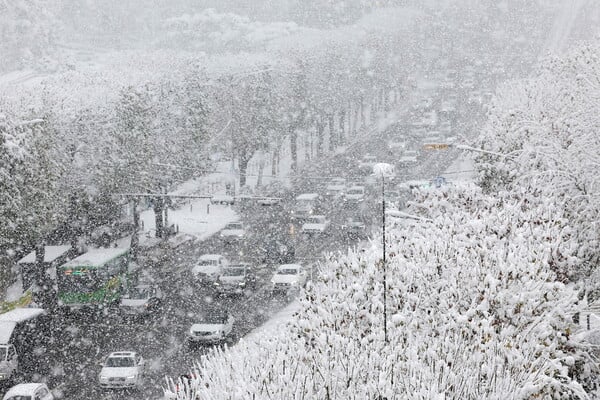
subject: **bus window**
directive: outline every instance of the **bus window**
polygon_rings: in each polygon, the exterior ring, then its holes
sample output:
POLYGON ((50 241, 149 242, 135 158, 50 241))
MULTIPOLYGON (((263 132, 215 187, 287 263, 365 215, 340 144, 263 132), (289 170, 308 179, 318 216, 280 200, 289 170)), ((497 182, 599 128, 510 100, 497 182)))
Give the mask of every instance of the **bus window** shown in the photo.
POLYGON ((62 291, 67 292, 71 292, 90 293, 98 289, 100 283, 98 277, 97 271, 93 270, 87 270, 83 269, 78 271, 73 271, 67 270, 58 275, 58 284, 62 291))

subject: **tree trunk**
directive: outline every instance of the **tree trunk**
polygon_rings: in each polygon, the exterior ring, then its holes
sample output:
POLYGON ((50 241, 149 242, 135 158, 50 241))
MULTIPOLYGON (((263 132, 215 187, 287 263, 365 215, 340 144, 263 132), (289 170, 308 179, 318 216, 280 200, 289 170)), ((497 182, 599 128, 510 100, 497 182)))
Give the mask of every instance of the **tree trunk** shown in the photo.
POLYGON ((352 131, 353 135, 356 135, 358 131, 359 117, 362 117, 362 104, 360 107, 355 109, 353 115, 354 113, 353 120, 353 126, 352 131))
POLYGON ((278 137, 276 145, 272 152, 271 169, 271 175, 274 177, 278 175, 279 169, 280 154, 283 146, 283 141, 282 139, 278 137))
POLYGON ((265 151, 261 150, 259 154, 259 166, 256 187, 258 187, 262 186, 263 175, 264 171, 265 163, 265 151))
POLYGON ((321 116, 319 116, 316 120, 317 143, 317 147, 316 152, 318 157, 319 157, 323 154, 324 136, 325 123, 321 116))
POLYGON ((155 238, 162 238, 164 235, 164 221, 163 217, 164 203, 164 197, 154 197, 154 202, 155 224, 155 238))
POLYGON ((345 126, 346 110, 343 106, 341 110, 340 109, 339 119, 338 124, 339 122, 339 134, 340 144, 344 145, 345 141, 345 126))
MULTIPOLYGON (((360 117, 361 127, 364 127, 366 122, 365 113, 365 109, 364 98, 365 97, 361 96, 359 102, 359 107, 360 117)), ((355 128, 356 130, 356 125, 355 128)))
POLYGON ((330 113, 329 115, 328 113, 329 136, 329 150, 330 152, 334 152, 337 146, 338 142, 336 134, 335 125, 335 121, 334 119, 335 115, 334 113, 330 113))
POLYGON ((312 151, 312 137, 313 135, 311 131, 310 136, 308 136, 305 132, 305 141, 304 139, 305 147, 305 156, 304 160, 305 162, 311 159, 312 151))
POLYGON ((247 177, 246 177, 248 165, 249 162, 251 157, 246 150, 240 150, 239 152, 238 165, 240 173, 240 188, 244 187, 246 185, 247 177))
POLYGON ((297 143, 298 137, 297 132, 293 125, 290 125, 288 129, 289 129, 290 144, 291 160, 291 168, 292 172, 296 172, 297 170, 298 157, 297 148, 297 143))
POLYGON ((375 117, 377 113, 378 109, 378 98, 379 100, 378 92, 375 92, 371 99, 371 106, 369 112, 369 124, 371 124, 375 121, 375 117))
MULTIPOLYGON (((387 89, 383 89, 383 104, 384 112, 387 113, 390 111, 389 96, 389 92, 387 89)), ((385 115, 384 116, 385 118, 385 115)))

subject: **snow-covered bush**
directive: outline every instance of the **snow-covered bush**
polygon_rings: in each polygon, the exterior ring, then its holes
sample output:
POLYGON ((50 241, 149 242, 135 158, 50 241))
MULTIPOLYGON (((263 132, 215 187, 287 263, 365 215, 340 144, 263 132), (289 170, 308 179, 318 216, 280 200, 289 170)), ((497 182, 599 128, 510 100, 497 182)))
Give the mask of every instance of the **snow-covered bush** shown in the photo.
POLYGON ((477 158, 482 187, 489 191, 507 190, 529 194, 529 201, 561 209, 572 230, 567 235, 576 239, 577 243, 567 254, 556 254, 554 261, 556 269, 566 277, 572 278, 578 274, 585 274, 598 263, 599 239, 597 225, 600 209, 599 193, 600 183, 597 170, 600 141, 597 130, 600 125, 600 83, 598 79, 600 71, 599 48, 597 44, 578 48, 564 58, 551 58, 542 63, 538 73, 527 81, 509 83, 500 90, 491 108, 488 122, 478 142, 478 146, 497 155, 489 153, 477 158))
POLYGON ((411 228, 391 228, 387 241, 387 319, 388 341, 384 337, 383 312, 383 270, 380 241, 374 241, 365 249, 334 257, 322 266, 320 276, 307 290, 301 301, 301 308, 289 326, 274 336, 241 342, 231 349, 218 350, 199 361, 198 368, 201 378, 195 380, 198 397, 204 399, 267 399, 271 398, 348 399, 440 399, 563 398, 586 395, 573 369, 581 355, 572 339, 572 316, 578 311, 577 290, 560 282, 550 263, 552 253, 563 246, 561 232, 567 228, 559 210, 532 209, 526 198, 514 194, 497 197, 488 196, 475 189, 456 189, 451 191, 426 193, 420 206, 412 211, 431 218, 411 228))

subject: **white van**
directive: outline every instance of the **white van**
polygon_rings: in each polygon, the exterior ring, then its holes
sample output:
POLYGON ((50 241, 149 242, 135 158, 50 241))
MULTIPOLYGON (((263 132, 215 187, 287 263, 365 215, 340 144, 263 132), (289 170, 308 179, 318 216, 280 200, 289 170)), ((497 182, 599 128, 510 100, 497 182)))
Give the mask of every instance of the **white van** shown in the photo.
POLYGON ((304 193, 296 197, 295 205, 291 212, 291 218, 299 220, 304 219, 310 216, 316 212, 318 204, 321 198, 319 194, 315 193, 304 193))

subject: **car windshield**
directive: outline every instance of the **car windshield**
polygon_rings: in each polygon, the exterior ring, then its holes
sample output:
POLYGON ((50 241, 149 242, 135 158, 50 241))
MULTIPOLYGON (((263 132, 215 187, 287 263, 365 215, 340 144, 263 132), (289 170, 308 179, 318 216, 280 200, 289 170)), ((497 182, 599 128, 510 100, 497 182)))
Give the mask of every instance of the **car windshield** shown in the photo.
POLYGON ((128 290, 127 294, 129 298, 134 299, 146 299, 149 297, 150 293, 150 288, 148 287, 133 287, 128 290))
POLYGON ((8 397, 7 396, 6 400, 32 400, 32 397, 28 395, 16 395, 8 397))
POLYGON ((135 360, 131 357, 109 357, 106 362, 106 367, 117 368, 121 368, 134 367, 135 365, 135 360))
POLYGON ((298 269, 296 268, 282 268, 278 270, 277 274, 280 275, 297 275, 298 273, 298 269))
POLYGON ((239 230, 243 229, 242 226, 242 224, 238 222, 233 222, 235 223, 230 223, 226 225, 225 229, 228 230, 239 230))
POLYGON ((236 267, 232 268, 226 268, 223 273, 224 276, 243 276, 245 273, 245 268, 243 267, 236 267))
POLYGON ((202 324, 224 324, 228 321, 227 320, 228 317, 226 313, 215 312, 213 313, 208 313, 202 316, 200 319, 199 323, 202 324))

